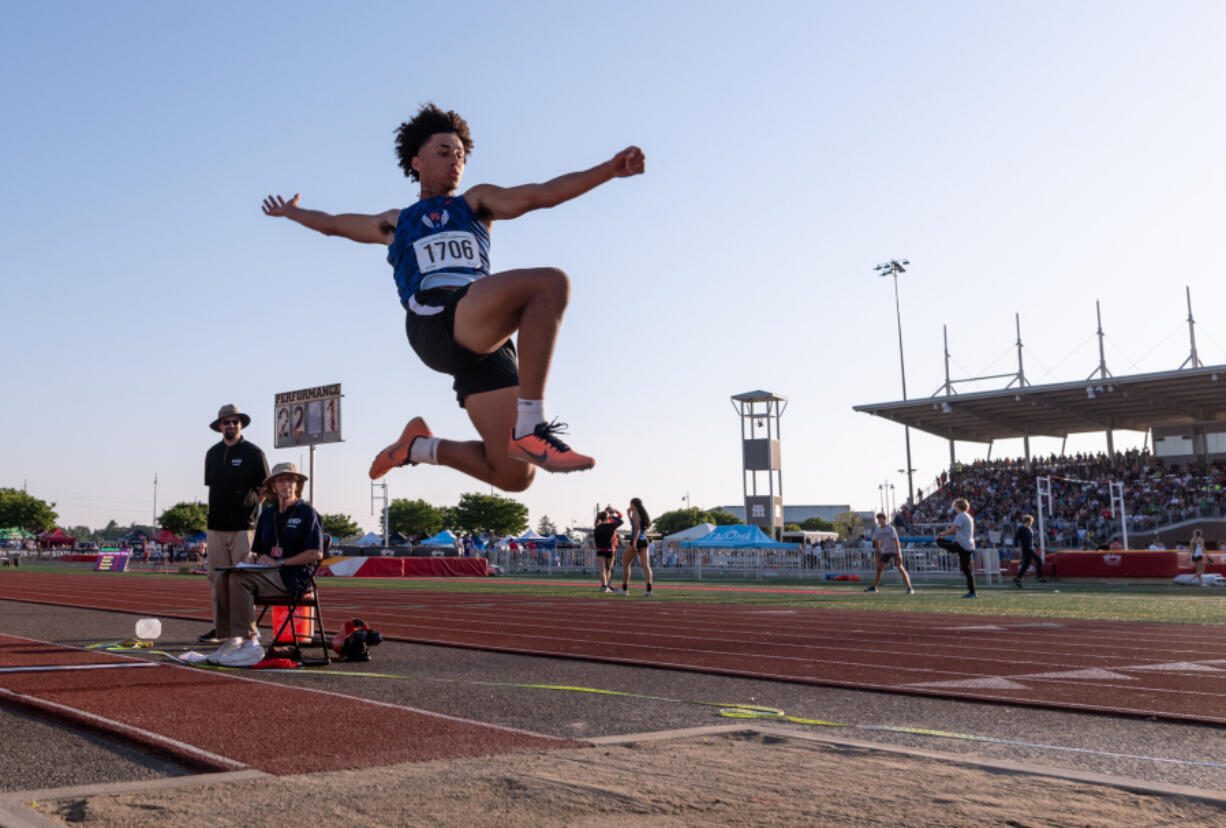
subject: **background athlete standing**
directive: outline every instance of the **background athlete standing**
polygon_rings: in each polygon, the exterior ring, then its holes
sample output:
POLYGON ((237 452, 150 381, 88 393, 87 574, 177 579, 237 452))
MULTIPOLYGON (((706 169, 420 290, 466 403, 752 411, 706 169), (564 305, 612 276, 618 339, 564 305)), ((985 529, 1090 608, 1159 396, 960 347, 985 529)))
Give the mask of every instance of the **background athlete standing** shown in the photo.
POLYGON ((494 221, 515 218, 529 211, 556 206, 610 180, 645 172, 643 151, 632 146, 591 169, 559 176, 546 182, 505 188, 481 183, 456 196, 472 142, 466 122, 458 114, 427 104, 397 131, 397 152, 404 175, 420 183, 419 202, 407 208, 376 214, 332 214, 300 208, 300 193, 287 201, 279 196, 265 198, 263 210, 269 216, 284 216, 326 235, 338 235, 358 242, 387 245, 401 304, 406 308, 406 330, 410 343, 427 366, 453 376, 457 398, 481 436, 481 441, 452 441, 434 437, 421 417, 412 418, 396 442, 384 449, 373 461, 369 476, 375 480, 397 466, 424 462, 449 466, 507 491, 522 491, 530 485, 535 466, 564 473, 593 467, 595 460, 572 450, 556 436, 563 426, 544 417, 544 389, 556 338, 569 297, 569 278, 555 268, 522 269, 490 274, 489 229, 494 221), (517 334, 519 364, 511 336, 517 334))
POLYGON ((609 593, 614 591, 610 583, 613 559, 617 549, 617 530, 623 523, 622 516, 619 511, 610 506, 598 513, 593 534, 593 539, 600 569, 601 581, 600 593, 609 593))
POLYGON ((872 585, 864 591, 877 593, 884 569, 891 561, 895 563, 906 587, 907 594, 913 594, 914 590, 902 556, 900 541, 895 527, 888 524, 885 513, 876 513, 877 524, 871 537, 876 553, 876 574, 872 585))
POLYGON ((623 584, 618 592, 629 595, 629 585, 632 562, 637 558, 645 578, 645 588, 644 597, 651 597, 653 593, 653 574, 650 563, 650 545, 646 533, 652 521, 641 501, 638 497, 631 499, 627 512, 631 522, 631 532, 629 541, 623 554, 623 584))

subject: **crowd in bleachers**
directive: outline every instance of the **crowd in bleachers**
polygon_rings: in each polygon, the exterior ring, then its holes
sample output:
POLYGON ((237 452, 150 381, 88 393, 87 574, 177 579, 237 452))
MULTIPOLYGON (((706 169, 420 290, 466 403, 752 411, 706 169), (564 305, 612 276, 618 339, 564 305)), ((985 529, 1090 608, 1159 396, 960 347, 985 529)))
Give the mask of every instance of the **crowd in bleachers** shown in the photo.
POLYGON ((1021 459, 987 460, 956 466, 952 473, 943 472, 935 489, 912 509, 900 509, 900 519, 908 526, 948 525, 952 499, 962 497, 970 501, 979 532, 999 531, 1007 544, 1023 514, 1037 515, 1036 476, 1051 477, 1052 511, 1044 516, 1044 528, 1049 543, 1066 547, 1094 548, 1105 543, 1120 530, 1120 520, 1112 514, 1111 482, 1124 482, 1125 514, 1130 532, 1143 532, 1186 519, 1221 516, 1226 508, 1226 463, 1219 461, 1208 463, 1166 464, 1149 453, 1135 450, 1116 454, 1114 463, 1108 454, 1083 454, 1033 458, 1029 472, 1021 459))

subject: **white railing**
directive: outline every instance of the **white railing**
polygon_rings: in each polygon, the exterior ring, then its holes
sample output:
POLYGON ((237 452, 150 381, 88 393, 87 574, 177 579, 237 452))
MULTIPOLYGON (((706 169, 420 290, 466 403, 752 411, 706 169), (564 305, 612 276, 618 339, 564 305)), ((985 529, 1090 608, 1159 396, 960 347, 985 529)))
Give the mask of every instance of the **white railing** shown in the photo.
MULTIPOLYGON (((854 575, 870 580, 877 570, 873 550, 851 547, 836 547, 826 550, 780 550, 685 548, 673 545, 658 545, 651 557, 651 567, 664 578, 764 580, 779 577, 826 580, 827 576, 854 575)), ((491 550, 486 557, 508 574, 591 575, 599 570, 594 548, 546 550, 491 550)), ((908 546, 902 550, 908 571, 919 580, 961 578, 958 557, 935 546, 908 546)), ((990 583, 1001 578, 1001 558, 998 548, 980 548, 975 557, 975 572, 990 583)), ((614 558, 614 573, 620 572, 622 550, 614 558)))

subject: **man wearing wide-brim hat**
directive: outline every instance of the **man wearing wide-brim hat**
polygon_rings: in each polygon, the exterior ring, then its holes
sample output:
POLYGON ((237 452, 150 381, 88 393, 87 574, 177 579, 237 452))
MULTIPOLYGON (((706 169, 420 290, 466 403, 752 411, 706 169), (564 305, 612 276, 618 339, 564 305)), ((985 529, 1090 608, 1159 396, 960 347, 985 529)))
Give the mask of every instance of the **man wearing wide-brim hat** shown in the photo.
POLYGON ((220 610, 217 631, 224 644, 207 659, 212 663, 233 667, 250 667, 264 659, 264 650, 260 644, 255 614, 255 602, 258 597, 300 596, 312 581, 312 566, 323 558, 323 533, 318 513, 300 497, 307 477, 299 472, 293 463, 282 463, 275 466, 264 482, 265 490, 273 493, 277 501, 275 508, 265 508, 260 514, 252 547, 256 564, 269 569, 240 569, 224 572, 217 582, 215 593, 220 610))
POLYGON ((217 591, 217 566, 230 566, 249 561, 256 515, 261 499, 261 489, 269 471, 265 456, 260 448, 246 440, 241 433, 251 422, 250 417, 233 404, 222 405, 209 427, 222 435, 222 440, 207 450, 205 464, 205 484, 209 489, 207 526, 208 576, 213 589, 214 630, 200 636, 201 641, 215 642, 220 619, 217 591))

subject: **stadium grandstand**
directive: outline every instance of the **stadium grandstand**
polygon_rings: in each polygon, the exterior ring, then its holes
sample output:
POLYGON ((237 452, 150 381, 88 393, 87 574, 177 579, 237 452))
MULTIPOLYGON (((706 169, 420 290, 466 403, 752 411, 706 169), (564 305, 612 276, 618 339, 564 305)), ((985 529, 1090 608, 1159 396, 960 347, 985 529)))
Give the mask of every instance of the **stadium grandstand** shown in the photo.
POLYGON ((1189 298, 1190 356, 1178 370, 1126 376, 1112 376, 1102 356, 1102 327, 1099 323, 1100 366, 1087 380, 1043 385, 1029 384, 1023 370, 1020 329, 1018 335, 1018 369, 1004 389, 958 394, 956 384, 997 378, 950 379, 947 365, 945 384, 931 397, 852 406, 856 410, 946 439, 950 445, 950 467, 940 475, 934 487, 899 508, 898 521, 920 532, 932 525, 947 523, 951 499, 966 496, 984 533, 998 532, 1007 545, 1023 513, 1037 514, 1037 477, 1051 479, 1051 504, 1044 527, 1047 544, 1071 548, 1104 548, 1121 541, 1124 528, 1111 497, 1110 484, 1122 485, 1123 511, 1131 548, 1155 542, 1171 545, 1185 541, 1198 525, 1210 540, 1226 541, 1226 365, 1205 366, 1199 361, 1189 298), (1031 457, 1030 438, 1104 432, 1107 453, 1031 457), (954 460, 957 440, 989 444, 988 459, 962 465, 954 460), (1143 431, 1147 433, 1146 450, 1115 452, 1113 434, 1115 430, 1143 431), (991 444, 997 440, 1023 438, 1024 458, 991 460, 991 444))

